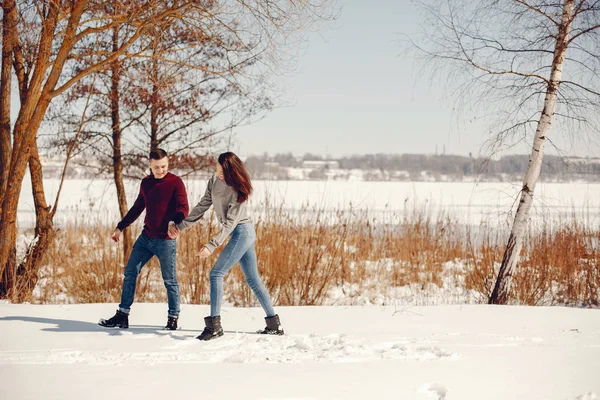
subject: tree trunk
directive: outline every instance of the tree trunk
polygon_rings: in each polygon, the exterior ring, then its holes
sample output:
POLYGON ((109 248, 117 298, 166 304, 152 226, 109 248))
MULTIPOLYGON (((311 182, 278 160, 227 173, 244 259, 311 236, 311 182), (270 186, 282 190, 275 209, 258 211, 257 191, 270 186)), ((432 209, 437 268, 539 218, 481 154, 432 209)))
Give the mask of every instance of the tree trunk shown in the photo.
POLYGON ((25 257, 19 266, 16 271, 15 282, 12 293, 8 293, 11 300, 15 302, 22 302, 29 299, 39 279, 39 270, 42 259, 47 250, 52 238, 54 232, 53 225, 52 216, 46 202, 43 181, 42 167, 39 158, 37 144, 34 142, 29 160, 29 167, 31 178, 33 195, 36 213, 36 219, 35 236, 28 248, 25 257))
MULTIPOLYGON (((12 61, 13 55, 12 51, 13 45, 12 35, 14 31, 12 24, 16 10, 15 1, 5 1, 3 5, 2 59, 0 82, 0 200, 0 221, 2 221, 4 197, 7 189, 12 148, 10 114, 12 61)), ((0 246, 5 254, 4 268, 0 268, 2 272, 0 276, 0 298, 8 298, 8 293, 12 291, 14 283, 14 276, 16 269, 16 224, 14 230, 5 232, 0 239, 0 246)))
MULTIPOLYGON (((11 135, 10 107, 11 97, 11 83, 13 55, 12 51, 13 45, 12 35, 14 31, 12 24, 16 10, 15 1, 5 1, 3 7, 2 57, 0 80, 0 205, 0 221, 3 221, 4 200, 8 185, 9 170, 11 163, 12 144, 11 135)), ((0 239, 0 247, 5 255, 4 268, 0 268, 2 272, 0 279, 0 298, 7 298, 13 290, 16 268, 16 220, 13 229, 5 231, 0 239)))
POLYGON ((13 287, 15 283, 16 267, 16 235, 15 237, 15 246, 8 249, 7 256, 7 261, 1 277, 0 284, 0 299, 5 299, 9 298, 9 293, 13 293, 13 287))
POLYGON ((561 82, 563 65, 568 43, 568 39, 571 28, 574 0, 564 0, 563 12, 556 42, 550 77, 547 87, 542 113, 537 125, 536 132, 528 165, 525 175, 520 200, 497 279, 488 304, 506 304, 509 300, 513 275, 520 256, 527 224, 528 215, 533 201, 533 194, 541 169, 547 133, 550 127, 556 104, 558 91, 561 82))
MULTIPOLYGON (((11 156, 10 172, 9 173, 10 178, 8 182, 2 205, 2 213, 0 221, 0 268, 8 283, 12 282, 14 275, 15 263, 9 262, 10 254, 16 250, 17 214, 18 202, 21 190, 22 183, 26 170, 32 147, 35 147, 36 133, 49 104, 49 98, 39 100, 32 117, 28 124, 24 120, 25 113, 21 112, 16 122, 14 131, 15 143, 11 156)), ((5 286, 8 292, 12 285, 5 286)))
MULTIPOLYGON (((117 59, 111 65, 111 108, 113 151, 113 176, 116 188, 119 208, 121 218, 124 218, 128 210, 126 195, 123 179, 123 167, 121 147, 121 143, 122 133, 120 121, 120 109, 119 105, 120 95, 119 89, 120 77, 120 65, 117 59)), ((127 260, 133 247, 131 229, 126 229, 123 233, 123 260, 127 260)), ((113 51, 117 52, 119 41, 118 30, 118 26, 113 29, 113 51)))
POLYGON ((158 91, 159 91, 158 84, 158 67, 156 58, 153 58, 152 63, 152 87, 150 115, 151 149, 149 150, 153 151, 158 148, 158 107, 159 109, 158 100, 159 96, 158 91))
POLYGON ((12 149, 10 113, 12 65, 13 61, 13 40, 14 28, 12 23, 15 19, 16 7, 14 0, 4 2, 3 11, 2 53, 2 59, 0 79, 0 217, 2 214, 2 202, 8 181, 8 175, 12 149))

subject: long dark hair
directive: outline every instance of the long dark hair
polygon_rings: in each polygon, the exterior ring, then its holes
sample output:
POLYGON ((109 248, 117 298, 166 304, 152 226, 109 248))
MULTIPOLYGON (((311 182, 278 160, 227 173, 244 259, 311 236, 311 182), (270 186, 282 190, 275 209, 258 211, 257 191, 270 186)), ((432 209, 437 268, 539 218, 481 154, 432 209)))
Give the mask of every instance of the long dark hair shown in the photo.
POLYGON ((241 203, 245 202, 249 197, 253 189, 249 175, 242 161, 232 152, 226 152, 219 155, 218 160, 219 163, 223 169, 224 177, 226 183, 235 189, 238 195, 238 202, 241 203))

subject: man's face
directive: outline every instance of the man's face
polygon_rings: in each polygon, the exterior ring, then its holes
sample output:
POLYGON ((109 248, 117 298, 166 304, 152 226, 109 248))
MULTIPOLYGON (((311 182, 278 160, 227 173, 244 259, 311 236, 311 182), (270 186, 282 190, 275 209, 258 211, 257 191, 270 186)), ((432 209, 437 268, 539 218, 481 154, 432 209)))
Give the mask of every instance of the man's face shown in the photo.
POLYGON ((168 157, 164 157, 160 160, 150 159, 149 163, 150 169, 151 169, 153 174, 156 179, 161 179, 165 177, 168 171, 168 157))

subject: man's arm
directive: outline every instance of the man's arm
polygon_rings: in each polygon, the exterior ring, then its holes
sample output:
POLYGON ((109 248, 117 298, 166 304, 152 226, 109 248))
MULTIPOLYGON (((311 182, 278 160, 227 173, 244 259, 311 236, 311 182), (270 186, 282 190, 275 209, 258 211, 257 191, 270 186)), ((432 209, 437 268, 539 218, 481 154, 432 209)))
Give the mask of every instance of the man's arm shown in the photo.
POLYGON ((199 220, 203 217, 204 213, 209 209, 212 204, 212 197, 211 197, 213 181, 214 181, 214 175, 208 182, 207 187, 205 193, 198 204, 190 211, 186 218, 181 221, 180 223, 176 223, 176 226, 179 231, 182 231, 189 228, 199 220))
POLYGON ((176 184, 175 183, 174 195, 176 207, 173 221, 176 225, 180 223, 188 216, 189 208, 187 194, 185 186, 182 180, 178 177, 176 184))
POLYGON ((145 208, 145 201, 140 187, 140 192, 136 200, 133 205, 125 216, 117 225, 117 229, 122 231, 134 222, 138 218, 145 208))

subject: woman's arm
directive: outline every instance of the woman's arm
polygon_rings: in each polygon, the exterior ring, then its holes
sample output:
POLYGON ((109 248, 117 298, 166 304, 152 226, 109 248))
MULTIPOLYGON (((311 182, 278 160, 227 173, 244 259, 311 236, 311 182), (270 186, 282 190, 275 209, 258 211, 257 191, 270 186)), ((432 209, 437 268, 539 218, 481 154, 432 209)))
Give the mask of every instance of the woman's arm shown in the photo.
POLYGON ((219 234, 209 241, 205 246, 212 254, 215 248, 219 247, 231 233, 238 223, 243 213, 242 211, 245 209, 247 202, 241 203, 237 202, 237 196, 234 196, 234 198, 228 207, 227 219, 223 225, 221 230, 219 234))
POLYGON ((208 182, 207 187, 205 193, 199 202, 189 213, 186 218, 179 223, 175 225, 179 231, 182 231, 189 228, 194 225, 197 221, 201 219, 205 213, 210 207, 212 204, 212 196, 211 198, 212 187, 214 180, 214 175, 208 182))

